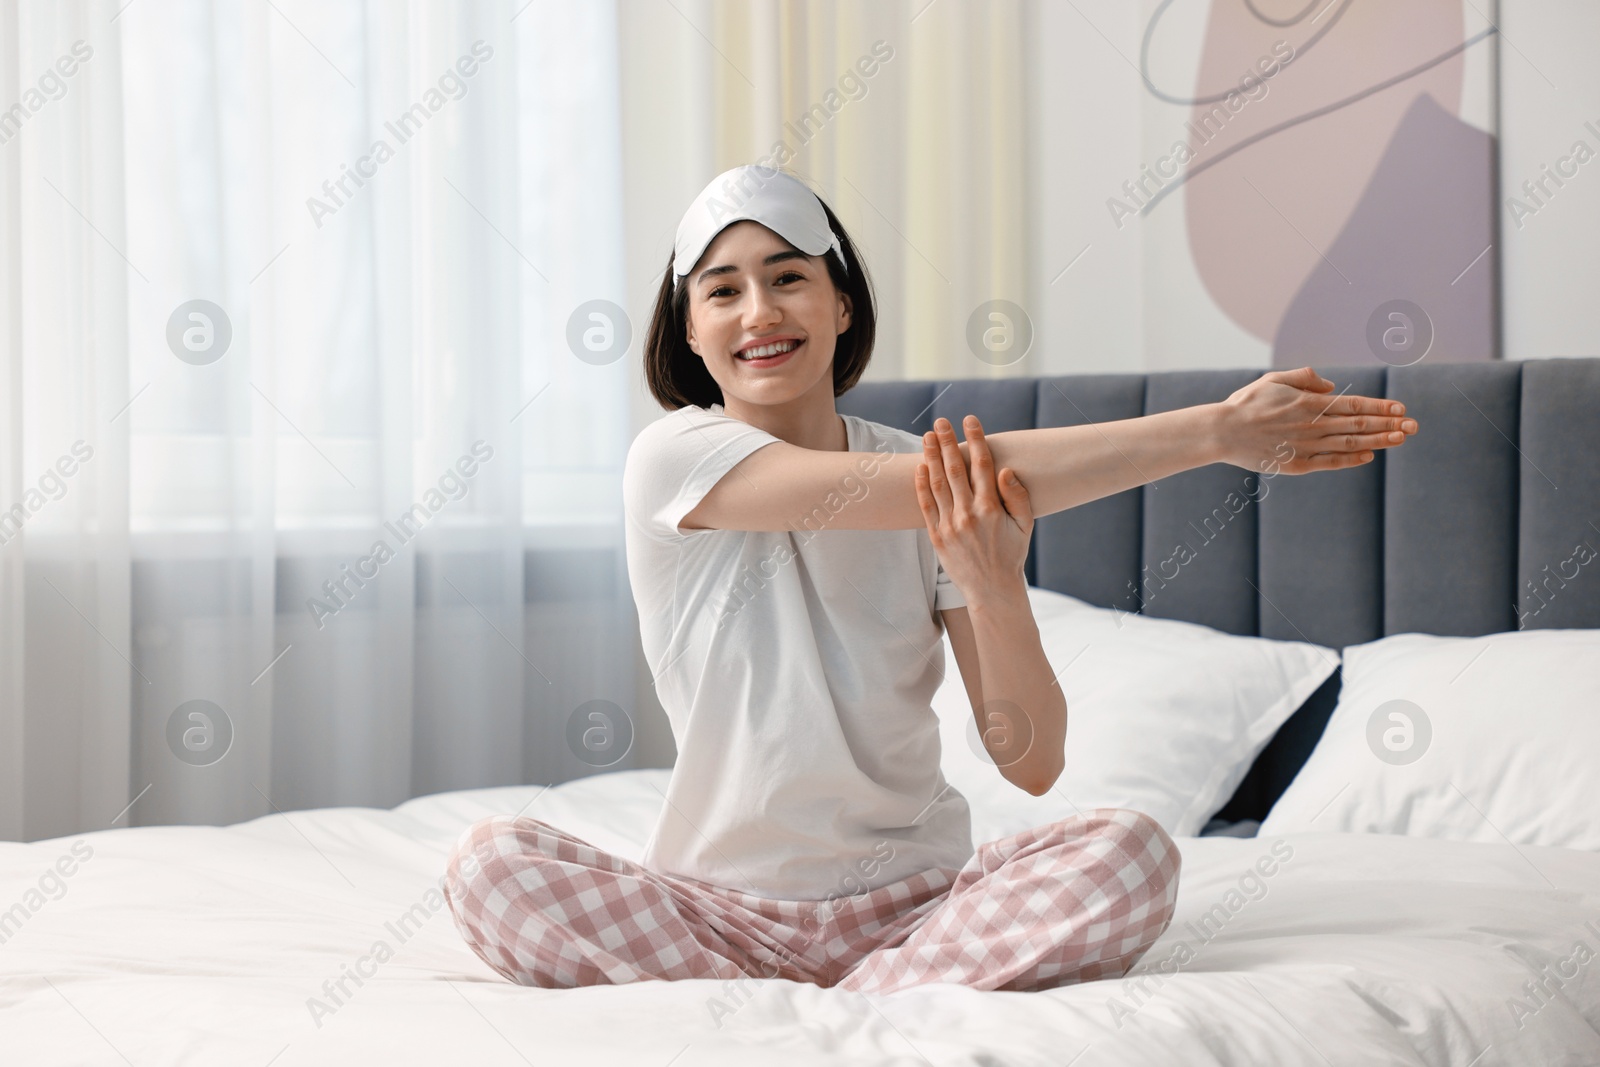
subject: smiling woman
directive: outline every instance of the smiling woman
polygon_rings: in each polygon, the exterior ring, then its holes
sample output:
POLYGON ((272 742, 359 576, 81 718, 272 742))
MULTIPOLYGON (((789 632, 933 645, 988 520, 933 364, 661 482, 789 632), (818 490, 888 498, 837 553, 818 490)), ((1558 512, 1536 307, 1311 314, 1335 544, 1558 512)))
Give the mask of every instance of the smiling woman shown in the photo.
MULTIPOLYGON (((485 819, 464 834, 449 867, 457 928, 485 961, 516 982, 545 986, 773 973, 822 985, 882 993, 940 979, 985 988, 1034 989, 1123 973, 1170 923, 1180 858, 1164 830, 1142 813, 1105 808, 974 849, 967 801, 942 778, 932 694, 943 676, 942 627, 949 625, 970 693, 979 691, 977 652, 1016 646, 993 660, 995 694, 1039 713, 1040 752, 1001 771, 1029 792, 1043 792, 1058 772, 1065 706, 1038 697, 1051 678, 1026 602, 1013 597, 1027 530, 987 554, 954 519, 949 487, 967 476, 931 480, 945 514, 939 551, 923 523, 913 475, 924 446, 913 433, 836 412, 835 399, 859 380, 872 351, 875 311, 866 269, 834 213, 797 178, 748 166, 714 180, 682 217, 645 351, 648 382, 669 414, 643 430, 631 446, 623 475, 628 565, 646 653, 679 750, 664 809, 637 865, 531 818, 485 819), (970 586, 971 599, 941 564, 945 552, 970 586), (969 601, 989 620, 975 627, 965 619, 969 601), (1021 690, 1001 683, 1008 670, 1027 677, 1021 690)), ((947 465, 961 462, 952 436, 941 436, 947 465)), ((1000 530, 996 503, 976 536, 1000 530)))
POLYGON ((1022 572, 1035 518, 1206 463, 1272 464, 1286 474, 1358 465, 1415 429, 1392 402, 1340 395, 1309 368, 1265 375, 1224 401, 1120 422, 994 433, 967 417, 963 443, 943 417, 926 437, 836 411, 835 399, 860 380, 872 351, 875 310, 866 268, 832 210, 798 178, 752 165, 718 176, 682 216, 644 353, 649 388, 669 414, 643 429, 630 447, 623 476, 628 570, 646 653, 679 750, 663 810, 638 864, 626 861, 534 818, 486 818, 464 833, 450 864, 456 925, 480 957, 514 982, 544 986, 749 975, 769 966, 787 978, 880 993, 940 980, 986 989, 1031 990, 1124 974, 1171 922, 1181 859, 1166 829, 1142 812, 1103 807, 973 848, 967 800, 943 778, 932 693, 942 679, 946 629, 980 732, 1003 778, 1036 797, 1051 789, 1062 770, 1068 708, 1041 645, 1022 572))
POLYGON ((1309 368, 1265 375, 1222 402, 1100 425, 985 433, 969 415, 962 443, 943 417, 926 437, 836 411, 835 399, 860 380, 872 351, 875 310, 866 268, 832 210, 798 178, 752 165, 719 175, 685 211, 661 285, 644 357, 649 388, 669 414, 643 429, 630 447, 623 475, 628 569, 645 651, 678 748, 666 805, 638 863, 630 863, 532 818, 484 819, 463 835, 451 864, 456 925, 480 957, 516 982, 547 986, 754 974, 769 964, 793 979, 880 993, 938 980, 987 989, 1034 990, 1125 973, 1170 923, 1181 859, 1166 829, 1141 811, 1101 808, 973 848, 967 800, 943 778, 932 694, 942 678, 946 629, 982 737, 1004 779, 1036 797, 1051 789, 1062 770, 1068 708, 1041 646, 1022 571, 1035 518, 1193 467, 1220 461, 1293 473, 1358 465, 1416 428, 1392 402, 1340 395, 1309 368), (732 913, 759 938, 727 938, 713 919, 732 913), (827 915, 822 933, 805 931, 807 917, 827 915), (491 856, 466 872, 464 856, 491 856))
MULTIPOLYGON (((783 342, 801 357, 774 359, 764 369, 786 366, 785 382, 805 381, 810 406, 833 411, 832 399, 854 386, 865 370, 875 344, 876 312, 868 271, 834 213, 797 180, 778 171, 749 166, 713 182, 685 215, 684 235, 664 273, 646 346, 645 369, 651 393, 668 409, 733 402, 735 418, 756 414, 722 386, 735 373, 764 367, 747 359, 758 348, 783 342), (792 196, 796 186, 820 208, 820 225, 793 220, 793 234, 810 249, 801 249, 751 217, 782 191, 792 196), (756 298, 753 325, 747 329, 740 322, 742 295, 756 298)), ((839 450, 836 426, 820 447, 839 450)))

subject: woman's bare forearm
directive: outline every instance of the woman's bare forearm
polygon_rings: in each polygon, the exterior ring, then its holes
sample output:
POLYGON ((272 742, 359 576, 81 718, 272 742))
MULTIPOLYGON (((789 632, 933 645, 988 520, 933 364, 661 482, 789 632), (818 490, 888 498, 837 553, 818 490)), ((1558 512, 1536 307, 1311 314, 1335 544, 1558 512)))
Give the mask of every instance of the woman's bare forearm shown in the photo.
MULTIPOLYGON (((1035 517, 1051 514, 1223 459, 1216 404, 1205 404, 1140 417, 1081 426, 1033 428, 984 434, 996 470, 1012 467, 1028 490, 1035 517)), ((969 446, 961 442, 962 458, 970 463, 969 446)))
POLYGON ((980 738, 1003 777, 1032 795, 1040 796, 1056 783, 1063 768, 1068 710, 1065 697, 1043 648, 1024 580, 1018 574, 1012 582, 995 583, 968 600, 967 609, 980 667, 981 705, 974 709, 981 727, 980 738))

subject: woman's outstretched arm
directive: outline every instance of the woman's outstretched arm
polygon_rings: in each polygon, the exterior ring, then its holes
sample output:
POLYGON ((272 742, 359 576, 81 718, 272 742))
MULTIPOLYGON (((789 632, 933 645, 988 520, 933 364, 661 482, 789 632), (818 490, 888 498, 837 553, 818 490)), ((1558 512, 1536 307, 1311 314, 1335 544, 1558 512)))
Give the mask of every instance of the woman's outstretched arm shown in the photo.
MULTIPOLYGON (((1088 425, 1004 431, 985 435, 996 468, 1012 467, 1030 491, 1034 516, 1047 515, 1200 466, 1222 461, 1258 472, 1297 474, 1361 465, 1379 449, 1402 444, 1418 427, 1397 401, 1333 394, 1333 384, 1309 368, 1264 374, 1222 401, 1129 419, 1088 425)), ((733 467, 680 522, 680 528, 766 531, 839 529, 878 530, 918 528, 924 522, 913 481, 922 454, 817 451, 778 441, 756 450, 733 467)), ((954 437, 953 428, 940 427, 941 443, 954 437)), ((971 463, 967 442, 958 445, 963 461, 971 463)))

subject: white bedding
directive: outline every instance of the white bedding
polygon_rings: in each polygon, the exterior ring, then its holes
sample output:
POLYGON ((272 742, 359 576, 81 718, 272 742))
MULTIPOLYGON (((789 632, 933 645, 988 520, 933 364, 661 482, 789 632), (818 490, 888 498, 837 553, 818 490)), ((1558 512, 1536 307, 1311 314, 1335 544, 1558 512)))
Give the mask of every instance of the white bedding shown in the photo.
POLYGON ((1573 850, 1350 834, 1298 834, 1275 839, 1182 838, 1183 876, 1175 922, 1140 964, 1150 968, 1141 994, 1127 979, 1028 993, 981 992, 941 982, 878 998, 778 980, 749 980, 744 991, 708 981, 660 982, 559 991, 513 986, 488 969, 464 946, 443 906, 402 940, 395 924, 436 885, 447 849, 467 823, 485 814, 523 809, 629 858, 638 858, 661 801, 667 770, 606 773, 551 789, 520 787, 420 797, 392 811, 344 808, 275 815, 234 826, 125 828, 29 845, 0 844, 0 911, 21 903, 0 949, 0 1062, 15 1064, 260 1065, 404 1063, 687 1066, 712 1064, 1065 1065, 1354 1064, 1504 1065, 1600 1064, 1600 854, 1573 850), (27 894, 78 840, 94 850, 35 911, 27 894), (322 989, 365 958, 365 977, 337 1007, 322 989), (1231 897, 1260 857, 1291 851, 1290 858, 1231 897), (1209 941, 1195 934, 1204 914, 1218 907, 1209 941), (317 1019, 307 1002, 315 996, 333 1011, 317 1019), (733 1010, 716 1024, 713 998, 733 1010))

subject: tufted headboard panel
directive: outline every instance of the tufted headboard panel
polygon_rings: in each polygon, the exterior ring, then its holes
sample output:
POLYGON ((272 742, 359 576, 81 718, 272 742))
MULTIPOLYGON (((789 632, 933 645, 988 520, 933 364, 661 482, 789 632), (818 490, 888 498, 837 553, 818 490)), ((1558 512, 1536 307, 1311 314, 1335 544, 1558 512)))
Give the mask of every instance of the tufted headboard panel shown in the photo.
MULTIPOLYGON (((1417 436, 1361 468, 1276 478, 1226 464, 1212 464, 1036 520, 1026 571, 1030 583, 1100 605, 1200 623, 1231 633, 1318 643, 1336 649, 1404 631, 1467 636, 1525 628, 1600 628, 1600 566, 1579 563, 1600 546, 1600 358, 1317 369, 1343 392, 1397 398, 1421 424, 1417 436)), ((959 430, 963 416, 976 413, 986 431, 1105 422, 1222 400, 1262 373, 1251 369, 1005 379, 863 382, 837 400, 838 410, 922 434, 942 415, 959 430)), ((1337 673, 1278 731, 1220 816, 1261 819, 1298 771, 1319 738, 1338 694, 1337 673)))

